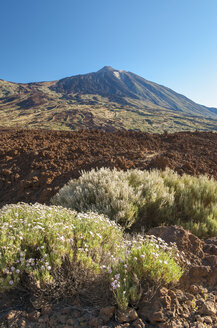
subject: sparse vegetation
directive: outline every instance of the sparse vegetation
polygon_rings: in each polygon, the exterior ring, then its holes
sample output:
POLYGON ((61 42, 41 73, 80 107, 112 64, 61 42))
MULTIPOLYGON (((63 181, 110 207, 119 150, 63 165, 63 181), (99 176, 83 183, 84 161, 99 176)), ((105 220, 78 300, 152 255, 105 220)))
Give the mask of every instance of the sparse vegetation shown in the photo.
MULTIPOLYGON (((165 129, 171 132, 184 131, 217 131, 216 116, 213 111, 206 110, 201 106, 190 101, 185 102, 177 95, 174 100, 174 93, 169 94, 167 89, 163 90, 161 86, 158 86, 154 83, 146 81, 156 93, 154 99, 152 97, 148 98, 148 94, 143 84, 138 87, 138 82, 134 81, 134 86, 130 93, 124 93, 123 84, 119 85, 122 96, 115 97, 112 89, 110 94, 106 81, 105 93, 100 92, 105 82, 103 78, 92 90, 92 83, 91 74, 87 74, 86 79, 90 78, 83 87, 88 86, 92 91, 92 95, 89 90, 84 91, 81 81, 77 81, 81 87, 81 91, 78 96, 78 90, 70 89, 70 84, 66 83, 65 87, 59 87, 65 80, 32 84, 30 89, 28 84, 22 85, 5 81, 0 81, 0 120, 5 127, 15 127, 35 129, 39 128, 61 130, 77 130, 87 128, 104 128, 105 130, 124 129, 138 130, 153 133, 163 133, 165 129), (138 96, 142 90, 145 91, 144 98, 138 96), (136 97, 132 97, 132 92, 138 91, 136 97), (165 99, 168 99, 168 104, 166 105, 165 99), (171 101, 175 104, 171 107, 171 101)), ((110 75, 111 86, 114 82, 110 75)))

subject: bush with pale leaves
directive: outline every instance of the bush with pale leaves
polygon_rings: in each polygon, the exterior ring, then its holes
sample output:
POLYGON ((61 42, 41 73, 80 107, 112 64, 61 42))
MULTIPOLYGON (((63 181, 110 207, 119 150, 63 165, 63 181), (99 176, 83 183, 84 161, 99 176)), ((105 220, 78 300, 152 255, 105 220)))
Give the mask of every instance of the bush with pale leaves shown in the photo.
POLYGON ((154 226, 176 224, 190 230, 199 237, 207 237, 216 236, 217 232, 217 181, 206 176, 194 177, 185 174, 181 176, 171 170, 161 171, 156 170, 148 171, 135 170, 121 171, 103 168, 97 171, 93 169, 89 172, 85 172, 77 179, 69 181, 53 198, 51 203, 80 211, 94 210, 101 214, 104 214, 124 227, 139 230, 142 226, 146 230, 154 226))

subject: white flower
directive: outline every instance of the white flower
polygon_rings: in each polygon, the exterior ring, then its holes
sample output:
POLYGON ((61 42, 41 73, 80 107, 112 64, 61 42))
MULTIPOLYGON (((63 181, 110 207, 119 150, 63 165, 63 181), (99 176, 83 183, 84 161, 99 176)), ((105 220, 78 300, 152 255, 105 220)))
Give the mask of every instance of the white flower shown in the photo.
POLYGON ((12 273, 15 269, 15 267, 12 266, 11 269, 12 273))
POLYGON ((155 257, 158 257, 160 255, 157 253, 153 253, 154 258, 155 257))

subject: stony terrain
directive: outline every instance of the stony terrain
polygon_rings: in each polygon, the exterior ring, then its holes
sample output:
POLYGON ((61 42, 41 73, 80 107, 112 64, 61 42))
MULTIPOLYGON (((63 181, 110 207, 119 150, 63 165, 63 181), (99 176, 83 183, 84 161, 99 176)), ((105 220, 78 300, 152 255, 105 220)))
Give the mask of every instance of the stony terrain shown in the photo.
MULTIPOLYGON (((100 131, 61 132, 57 131, 4 129, 0 130, 0 205, 17 201, 49 203, 50 198, 71 178, 76 178, 81 174, 81 170, 87 170, 104 166, 125 169, 134 168, 145 169, 158 168, 162 169, 169 167, 180 173, 186 173, 194 175, 205 174, 217 178, 216 160, 217 156, 217 133, 186 132, 171 134, 165 133, 161 135, 126 131, 107 133, 100 131)), ((102 304, 102 306, 94 306, 79 298, 66 300, 57 304, 44 302, 36 297, 29 300, 28 295, 23 291, 8 294, 0 295, 0 327, 113 327, 129 327, 196 328, 217 328, 217 241, 216 237, 205 240, 201 240, 178 226, 153 228, 149 233, 161 238, 167 242, 176 242, 179 250, 184 252, 185 259, 188 263, 186 271, 178 286, 169 286, 158 289, 149 302, 142 302, 134 309, 125 313, 118 312, 114 304, 102 304)))
POLYGON ((166 328, 217 328, 217 238, 213 238, 202 241, 197 237, 181 228, 173 226, 171 227, 158 227, 151 230, 147 233, 159 237, 168 242, 176 242, 179 250, 184 252, 184 256, 188 263, 186 270, 178 285, 159 288, 148 301, 141 300, 135 309, 132 308, 127 311, 123 312, 118 311, 114 304, 97 306, 80 300, 78 296, 76 299, 68 299, 57 304, 53 304, 45 303, 36 297, 29 300, 27 294, 19 292, 6 295, 0 295, 0 319, 1 327, 29 327, 34 328, 39 327, 44 328, 48 327, 53 328, 85 327, 118 328, 124 327, 145 328, 153 328, 157 327, 166 328))
POLYGON ((193 175, 204 174, 217 178, 216 162, 217 156, 217 133, 211 133, 187 132, 161 135, 127 131, 110 133, 95 131, 65 132, 41 130, 29 130, 1 129, 0 134, 0 205, 11 202, 15 203, 19 201, 48 203, 50 199, 69 179, 78 177, 82 170, 89 170, 90 168, 115 167, 126 170, 132 168, 146 169, 157 168, 164 169, 168 167, 180 173, 188 173, 193 175))

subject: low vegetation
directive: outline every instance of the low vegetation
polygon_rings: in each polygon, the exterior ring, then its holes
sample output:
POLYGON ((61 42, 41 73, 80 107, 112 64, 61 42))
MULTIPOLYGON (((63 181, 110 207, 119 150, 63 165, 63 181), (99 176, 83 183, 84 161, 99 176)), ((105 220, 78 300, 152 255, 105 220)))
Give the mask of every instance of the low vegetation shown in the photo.
POLYGON ((49 207, 40 204, 30 205, 23 203, 16 205, 8 205, 2 208, 0 213, 1 221, 1 257, 3 258, 1 262, 1 269, 4 274, 1 278, 1 286, 16 285, 23 271, 30 273, 41 283, 52 280, 52 270, 56 267, 61 265, 64 258, 68 257, 70 261, 82 261, 87 268, 91 268, 94 272, 98 273, 106 258, 103 253, 108 253, 112 256, 118 256, 123 240, 121 229, 115 223, 104 217, 93 213, 81 214, 62 208, 53 206, 49 207))
POLYGON ((177 282, 179 280, 183 273, 182 267, 186 264, 183 255, 179 253, 175 245, 170 246, 161 239, 154 236, 148 236, 144 237, 138 234, 134 239, 125 241, 125 256, 109 269, 108 270, 110 274, 111 286, 118 305, 121 310, 126 310, 129 304, 135 306, 139 301, 143 293, 143 289, 146 289, 146 295, 149 293, 153 297, 151 287, 155 286, 155 288, 166 284, 177 282))
MULTIPOLYGON (((104 282, 104 288, 110 285, 110 293, 113 294, 120 309, 126 309, 129 304, 133 304, 139 301, 144 287, 148 280, 150 284, 165 284, 178 281, 183 271, 176 258, 182 259, 175 246, 170 247, 161 240, 139 236, 128 238, 123 234, 123 229, 118 225, 104 216, 94 213, 79 213, 60 207, 37 204, 31 205, 22 203, 15 205, 6 205, 0 211, 0 287, 2 291, 12 288, 24 288, 32 291, 30 281, 34 281, 38 288, 44 290, 49 287, 58 286, 59 274, 64 267, 65 276, 71 278, 72 291, 70 285, 66 286, 69 294, 73 296, 76 279, 80 280, 88 278, 83 272, 91 272, 91 284, 100 279, 104 282), (73 277, 73 271, 77 268, 84 270, 76 273, 73 277)), ((76 292, 81 293, 81 289, 76 292)))
POLYGON ((23 203, 6 205, 0 211, 0 291, 4 291, 14 288, 23 288, 36 296, 39 290, 42 295, 57 299, 66 296, 86 295, 87 289, 92 303, 95 296, 97 301, 108 296, 114 298, 120 310, 125 310, 130 306, 136 306, 142 297, 151 298, 157 287, 177 283, 182 275, 187 264, 183 253, 179 252, 175 244, 168 245, 162 239, 147 235, 136 233, 142 226, 145 230, 153 226, 177 224, 190 230, 201 238, 216 235, 217 231, 217 182, 207 176, 193 177, 185 174, 181 176, 171 170, 161 171, 156 170, 148 171, 135 170, 121 171, 103 168, 97 171, 83 172, 79 179, 69 181, 52 200, 53 205, 29 204, 23 203), (101 293, 99 298, 96 297, 96 293, 101 293), (95 288, 100 282, 101 288, 95 288))
POLYGON ((155 226, 176 224, 190 230, 197 236, 202 238, 216 236, 217 232, 217 182, 213 179, 206 176, 193 177, 189 175, 185 174, 181 176, 171 170, 161 171, 155 170, 151 171, 129 170, 125 172, 112 169, 103 168, 97 171, 93 169, 89 172, 83 172, 79 179, 69 181, 51 201, 54 204, 84 212, 89 210, 104 214, 125 228, 133 230, 146 229, 155 226))
POLYGON ((74 85, 75 77, 68 78, 57 81, 26 84, 18 84, 0 80, 0 122, 4 127, 38 129, 38 128, 71 131, 87 128, 92 129, 102 129, 110 131, 117 129, 138 130, 151 133, 162 133, 166 130, 171 132, 186 131, 217 131, 217 119, 216 110, 211 110, 186 99, 183 102, 183 96, 176 94, 168 89, 146 80, 141 79, 137 80, 131 73, 125 73, 127 81, 130 75, 130 80, 132 84, 129 89, 129 84, 125 84, 118 79, 115 79, 115 85, 119 87, 114 89, 114 75, 109 73, 106 79, 99 73, 96 84, 94 81, 97 73, 76 77, 77 81, 74 85), (118 94, 113 95, 116 89, 118 94), (75 89, 72 87, 76 85, 75 89))

